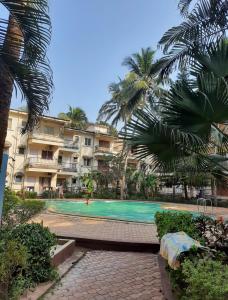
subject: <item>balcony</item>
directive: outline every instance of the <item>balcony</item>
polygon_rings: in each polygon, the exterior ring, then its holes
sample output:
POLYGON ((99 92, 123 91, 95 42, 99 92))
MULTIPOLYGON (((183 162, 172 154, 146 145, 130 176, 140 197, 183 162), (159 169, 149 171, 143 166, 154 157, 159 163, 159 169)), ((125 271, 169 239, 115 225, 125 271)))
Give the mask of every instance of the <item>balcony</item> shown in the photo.
POLYGON ((108 156, 113 155, 111 151, 111 148, 109 147, 101 147, 97 145, 96 147, 95 145, 95 156, 108 156))
POLYGON ((57 171, 58 167, 58 163, 57 160, 53 159, 45 159, 37 157, 31 157, 27 159, 25 167, 26 167, 27 171, 41 170, 42 168, 42 172, 50 172, 50 170, 52 170, 57 171))
POLYGON ((59 134, 48 134, 41 130, 34 130, 31 135, 30 133, 29 139, 29 143, 47 144, 49 145, 58 146, 62 146, 64 143, 63 137, 59 134))
POLYGON ((74 152, 79 150, 79 145, 78 141, 66 140, 63 141, 63 146, 60 147, 60 150, 63 151, 74 152))
POLYGON ((78 164, 76 163, 67 163, 63 162, 58 164, 58 168, 60 173, 76 173, 78 170, 78 164))

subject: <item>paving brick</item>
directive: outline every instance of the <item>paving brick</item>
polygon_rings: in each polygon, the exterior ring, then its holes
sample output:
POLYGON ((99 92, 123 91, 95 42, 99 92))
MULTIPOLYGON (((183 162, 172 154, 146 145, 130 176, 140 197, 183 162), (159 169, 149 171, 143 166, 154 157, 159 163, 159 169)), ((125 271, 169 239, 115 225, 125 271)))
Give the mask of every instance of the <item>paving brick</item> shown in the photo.
POLYGON ((148 243, 158 243, 156 227, 154 224, 132 223, 114 221, 110 221, 98 219, 91 219, 79 217, 59 215, 48 213, 42 213, 33 219, 34 222, 43 222, 44 226, 48 226, 52 232, 62 236, 80 237, 102 240, 120 241, 148 243))
POLYGON ((113 252, 115 251, 88 251, 84 258, 79 261, 54 288, 54 289, 47 294, 44 299, 47 300, 65 299, 74 300, 128 300, 132 299, 147 300, 165 300, 161 292, 161 277, 158 266, 157 255, 149 253, 113 252))

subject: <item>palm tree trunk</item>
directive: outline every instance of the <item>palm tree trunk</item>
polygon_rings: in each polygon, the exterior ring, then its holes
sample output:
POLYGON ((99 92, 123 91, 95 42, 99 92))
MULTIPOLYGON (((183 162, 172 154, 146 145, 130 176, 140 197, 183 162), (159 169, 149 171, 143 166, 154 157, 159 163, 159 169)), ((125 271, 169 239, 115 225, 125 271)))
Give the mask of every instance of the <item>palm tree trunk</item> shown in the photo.
POLYGON ((184 183, 184 190, 185 200, 188 200, 188 195, 187 184, 184 183))
MULTIPOLYGON (((0 166, 1 166, 4 147, 6 137, 7 133, 8 119, 11 100, 13 89, 13 79, 10 75, 10 71, 8 67, 2 62, 0 64, 0 129, 1 127, 0 134, 0 166)), ((22 45, 23 40, 21 31, 17 24, 15 20, 10 15, 9 22, 3 46, 5 50, 5 53, 9 53, 12 57, 8 58, 10 59, 14 58, 17 62, 20 57, 20 52, 22 45)))
POLYGON ((128 159, 128 149, 126 149, 126 155, 124 161, 124 165, 122 178, 121 182, 120 193, 120 197, 121 199, 125 199, 126 198, 126 194, 125 190, 126 186, 126 174, 128 159))

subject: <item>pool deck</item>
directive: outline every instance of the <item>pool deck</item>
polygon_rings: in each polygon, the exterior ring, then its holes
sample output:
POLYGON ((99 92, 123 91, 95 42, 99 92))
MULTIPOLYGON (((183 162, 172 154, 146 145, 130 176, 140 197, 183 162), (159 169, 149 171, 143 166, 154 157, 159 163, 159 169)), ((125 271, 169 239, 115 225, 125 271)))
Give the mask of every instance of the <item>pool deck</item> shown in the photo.
MULTIPOLYGON (((153 224, 122 221, 111 220, 95 218, 91 218, 68 215, 58 214, 50 212, 45 212, 32 219, 36 222, 43 222, 44 226, 49 227, 51 231, 60 236, 74 238, 80 238, 104 241, 109 241, 135 243, 158 244, 156 226, 153 224)), ((159 202, 165 209, 185 211, 197 212, 197 205, 191 205, 171 203, 167 203, 159 202)), ((223 208, 219 207, 213 210, 215 217, 223 216, 228 216, 228 208, 223 208)), ((209 207, 207 212, 210 212, 209 207)))
POLYGON ((137 223, 131 222, 115 221, 102 219, 81 217, 51 213, 43 213, 32 219, 35 222, 42 222, 46 226, 53 232, 59 236, 65 236, 73 238, 83 238, 97 240, 115 241, 120 242, 157 244, 158 243, 156 227, 154 224, 137 223))

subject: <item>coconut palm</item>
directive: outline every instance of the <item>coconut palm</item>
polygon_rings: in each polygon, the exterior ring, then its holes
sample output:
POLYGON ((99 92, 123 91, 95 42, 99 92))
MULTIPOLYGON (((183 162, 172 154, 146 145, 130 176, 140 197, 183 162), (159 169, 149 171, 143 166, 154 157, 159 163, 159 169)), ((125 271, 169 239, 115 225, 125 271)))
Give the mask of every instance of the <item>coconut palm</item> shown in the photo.
POLYGON ((69 106, 69 111, 66 113, 61 113, 57 116, 65 120, 69 120, 70 122, 70 126, 77 129, 86 129, 86 128, 88 124, 88 119, 85 112, 81 108, 77 107, 74 108, 74 107, 69 106))
POLYGON ((165 55, 159 62, 159 67, 163 76, 169 74, 176 66, 180 69, 185 68, 187 64, 191 64, 194 59, 194 54, 198 51, 205 51, 207 46, 220 40, 226 36, 228 25, 228 4, 227 0, 180 0, 178 5, 181 14, 184 19, 182 23, 169 29, 163 36, 159 42, 159 46, 162 47, 165 55))
POLYGON ((140 53, 135 53, 130 56, 125 58, 122 64, 130 70, 122 81, 121 78, 118 83, 112 83, 109 87, 109 91, 111 94, 111 99, 103 104, 99 112, 98 120, 112 120, 112 125, 116 126, 118 122, 127 123, 135 109, 142 108, 148 103, 155 100, 153 99, 162 94, 163 90, 160 85, 161 83, 155 72, 155 65, 154 58, 155 52, 150 48, 142 49, 140 53))
POLYGON ((16 86, 22 94, 22 98, 26 100, 28 109, 28 121, 23 131, 32 130, 39 120, 39 116, 43 114, 44 111, 48 109, 50 95, 52 90, 52 75, 46 57, 46 50, 50 40, 50 19, 48 15, 48 7, 47 0, 32 0, 28 1, 20 0, 9 1, 5 0, 0 0, 0 4, 4 6, 9 11, 9 16, 8 20, 0 19, 0 126, 1 130, 0 139, 0 164, 2 156, 7 130, 8 117, 13 89, 16 86))
MULTIPOLYGON (((159 85, 160 81, 156 75, 154 68, 154 58, 155 52, 151 48, 141 49, 141 53, 135 53, 124 59, 123 64, 125 66, 129 69, 129 73, 125 77, 125 78, 117 83, 113 83, 108 87, 111 94, 111 99, 103 104, 99 112, 98 120, 104 120, 106 121, 111 120, 111 124, 115 126, 120 122, 127 124, 135 110, 140 108, 141 109, 146 105, 153 102, 156 97, 162 93, 162 89, 159 85)), ((125 180, 127 165, 127 158, 129 149, 125 143, 123 154, 125 157, 125 165, 122 179, 121 192, 121 198, 124 198, 125 180)))
POLYGON ((169 93, 161 97, 160 104, 161 108, 160 113, 160 117, 154 116, 154 112, 148 109, 144 110, 138 110, 133 116, 130 122, 126 126, 127 135, 123 133, 133 146, 137 147, 137 152, 140 157, 150 157, 156 167, 165 172, 177 171, 196 172, 218 172, 222 171, 224 175, 228 175, 228 169, 224 166, 224 162, 228 159, 223 156, 228 151, 228 136, 226 130, 226 126, 228 122, 228 87, 227 82, 228 70, 227 66, 228 50, 228 45, 225 39, 207 48, 207 53, 203 52, 195 55, 195 61, 190 70, 191 79, 183 78, 172 84, 169 93))

